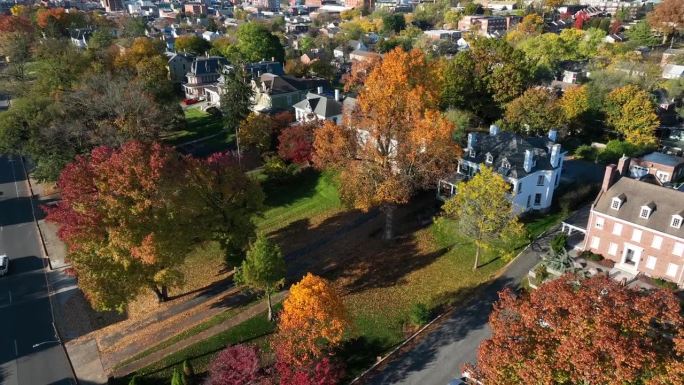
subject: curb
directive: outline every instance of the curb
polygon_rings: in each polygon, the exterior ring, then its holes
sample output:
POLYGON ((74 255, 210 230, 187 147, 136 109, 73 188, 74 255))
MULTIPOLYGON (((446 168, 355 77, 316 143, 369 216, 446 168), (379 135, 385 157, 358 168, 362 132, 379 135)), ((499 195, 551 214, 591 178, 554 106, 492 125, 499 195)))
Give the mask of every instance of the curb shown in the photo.
MULTIPOLYGON (((437 321, 441 319, 455 309, 457 305, 450 307, 437 316, 405 340, 366 370, 352 380, 349 384, 356 384, 381 364, 394 355, 399 350, 414 339, 437 321)), ((490 281, 499 278, 510 266, 516 260, 528 249, 533 242, 546 236, 545 235, 558 225, 555 225, 551 228, 546 230, 529 243, 513 258, 496 273, 491 276, 490 281)))
POLYGON ((32 184, 22 156, 19 159, 23 170, 26 177, 27 184, 31 195, 31 206, 34 223, 37 229, 41 243, 42 251, 45 259, 47 259, 50 270, 53 270, 49 255, 44 238, 42 231, 40 227, 35 213, 34 198, 36 195, 34 192, 32 184))

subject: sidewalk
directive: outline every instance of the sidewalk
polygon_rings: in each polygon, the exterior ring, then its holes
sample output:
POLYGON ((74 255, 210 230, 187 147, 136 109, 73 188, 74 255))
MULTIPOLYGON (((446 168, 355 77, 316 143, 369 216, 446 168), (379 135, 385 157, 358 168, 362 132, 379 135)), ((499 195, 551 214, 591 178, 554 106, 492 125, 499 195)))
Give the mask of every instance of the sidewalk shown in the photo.
MULTIPOLYGON (((264 312, 268 309, 266 304, 262 299, 255 304, 237 314, 233 317, 222 323, 205 330, 191 337, 182 340, 174 344, 145 356, 140 359, 116 369, 112 373, 113 377, 120 378, 158 362, 167 356, 188 347, 205 340, 215 335, 228 330, 249 319, 264 312)), ((282 291, 272 296, 273 306, 284 299, 289 291, 282 291)))

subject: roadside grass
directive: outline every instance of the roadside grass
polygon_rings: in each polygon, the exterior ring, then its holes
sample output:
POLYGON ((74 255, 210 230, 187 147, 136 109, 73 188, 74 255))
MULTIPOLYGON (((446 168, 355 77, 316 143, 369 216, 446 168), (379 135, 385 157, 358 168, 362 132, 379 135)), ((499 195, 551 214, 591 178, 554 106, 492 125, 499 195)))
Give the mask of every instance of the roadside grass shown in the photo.
POLYGON ((188 108, 184 110, 186 122, 186 127, 183 129, 169 133, 162 139, 170 145, 175 145, 194 140, 220 132, 223 128, 223 123, 221 118, 210 114, 203 111, 198 108, 188 108))
MULTIPOLYGON (((264 312, 249 319, 231 329, 199 342, 166 357, 162 360, 135 373, 141 377, 141 383, 147 385, 168 384, 176 366, 182 365, 183 361, 188 360, 192 365, 197 375, 203 375, 208 369, 211 361, 215 355, 227 346, 247 342, 257 345, 263 348, 267 348, 267 336, 275 330, 275 323, 269 322, 264 312)), ((128 384, 132 375, 114 380, 114 384, 128 384)), ((278 312, 281 308, 281 304, 276 304, 273 309, 278 312)))
POLYGON ((273 182, 266 180, 263 174, 256 174, 257 178, 264 179, 262 184, 266 197, 265 203, 266 209, 262 217, 257 219, 256 224, 260 231, 269 233, 285 227, 294 222, 300 220, 340 211, 342 207, 337 189, 335 185, 334 176, 328 173, 320 173, 312 169, 305 169, 284 183, 273 182))

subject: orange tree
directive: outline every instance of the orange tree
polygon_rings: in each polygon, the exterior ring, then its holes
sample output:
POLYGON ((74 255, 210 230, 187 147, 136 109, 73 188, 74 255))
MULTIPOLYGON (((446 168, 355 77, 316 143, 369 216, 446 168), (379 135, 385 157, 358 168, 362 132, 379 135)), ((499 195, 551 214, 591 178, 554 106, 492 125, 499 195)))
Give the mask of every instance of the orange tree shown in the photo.
POLYGON ((586 279, 567 275, 546 284, 528 295, 518 298, 509 290, 502 292, 489 319, 493 335, 479 347, 477 367, 466 365, 483 383, 500 385, 527 384, 552 385, 586 383, 608 385, 638 384, 663 385, 681 384, 684 368, 681 364, 684 355, 684 322, 677 297, 669 290, 638 291, 624 286, 607 277, 602 276, 586 279))
POLYGON ((393 213, 397 205, 406 203, 417 190, 435 185, 438 179, 454 172, 460 148, 450 137, 455 128, 437 109, 441 79, 436 62, 428 61, 423 53, 417 50, 405 52, 399 48, 386 55, 383 61, 371 71, 359 95, 357 110, 349 118, 344 127, 337 129, 316 130, 314 141, 314 161, 318 168, 332 168, 340 171, 341 198, 348 204, 358 209, 367 210, 373 207, 380 207, 386 215, 384 239, 392 238, 393 213))
POLYGON ((341 342, 350 325, 347 313, 340 295, 330 282, 320 277, 308 273, 301 281, 291 287, 289 296, 284 302, 277 329, 277 333, 273 341, 273 347, 279 362, 298 367, 306 366, 320 359, 332 348, 338 346, 341 342))

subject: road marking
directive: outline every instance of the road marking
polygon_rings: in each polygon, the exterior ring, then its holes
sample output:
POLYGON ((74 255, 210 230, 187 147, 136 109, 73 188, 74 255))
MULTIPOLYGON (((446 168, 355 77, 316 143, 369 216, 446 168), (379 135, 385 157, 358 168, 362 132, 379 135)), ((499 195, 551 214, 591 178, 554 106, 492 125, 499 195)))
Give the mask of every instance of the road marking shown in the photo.
POLYGON ((19 193, 18 186, 16 178, 16 174, 14 168, 14 159, 10 159, 9 161, 11 164, 12 162, 11 167, 13 178, 13 180, 17 197, 18 199, 19 197, 19 193))
POLYGON ((15 354, 18 358, 19 355, 18 350, 17 340, 15 338, 14 341, 15 354))

